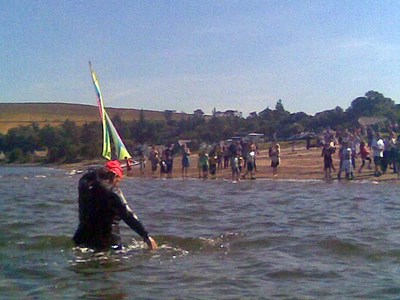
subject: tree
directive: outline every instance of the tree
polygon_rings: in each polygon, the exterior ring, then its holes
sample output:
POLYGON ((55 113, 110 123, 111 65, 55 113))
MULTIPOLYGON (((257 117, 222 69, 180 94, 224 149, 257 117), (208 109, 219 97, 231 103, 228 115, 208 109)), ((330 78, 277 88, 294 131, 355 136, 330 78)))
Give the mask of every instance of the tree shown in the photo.
POLYGON ((24 152, 19 148, 15 148, 7 154, 7 156, 8 162, 12 163, 21 162, 23 160, 24 156, 24 152))
POLYGON ((0 154, 3 150, 4 152, 5 140, 4 142, 5 138, 4 135, 0 133, 0 154))
POLYGON ((101 152, 102 152, 101 148, 103 143, 102 142, 102 137, 101 126, 99 122, 93 122, 89 124, 86 123, 82 126, 79 143, 80 147, 80 151, 79 155, 83 158, 88 159, 92 159, 100 156, 101 152))
POLYGON ((41 146, 46 147, 51 147, 60 145, 62 143, 63 137, 60 127, 53 127, 49 125, 47 125, 41 129, 39 133, 40 142, 41 146))
POLYGON ((382 116, 387 117, 390 121, 395 121, 397 118, 396 114, 397 108, 394 101, 392 99, 384 97, 384 95, 378 92, 374 91, 368 91, 364 97, 359 97, 352 101, 351 106, 347 109, 346 113, 349 114, 349 117, 355 120, 358 120, 358 118, 363 116, 368 117, 373 117, 382 116))
POLYGON ((169 126, 171 122, 172 122, 173 112, 174 111, 169 110, 165 110, 164 112, 164 116, 166 121, 169 126))
POLYGON ((279 130, 278 132, 280 136, 284 137, 288 137, 299 133, 305 131, 309 126, 310 121, 311 117, 306 114, 302 112, 298 113, 295 113, 291 114, 286 118, 282 119, 279 123, 279 130))
POLYGON ((62 128, 64 138, 65 138, 72 142, 75 141, 75 142, 79 140, 80 138, 80 134, 81 130, 76 124, 76 123, 67 119, 61 126, 61 130, 62 128))
POLYGON ((39 139, 38 133, 35 127, 31 126, 21 126, 14 128, 10 129, 4 139, 4 147, 5 151, 10 151, 15 148, 19 148, 25 155, 29 152, 33 153, 38 147, 39 139))
POLYGON ((246 119, 245 126, 246 131, 253 132, 259 132, 261 127, 260 124, 260 118, 256 115, 251 115, 246 119))
POLYGON ((123 127, 123 121, 119 114, 115 114, 114 117, 111 118, 111 120, 116 129, 119 130, 123 127))
POLYGON ((290 124, 289 130, 288 130, 291 135, 301 134, 299 133, 304 132, 304 126, 299 123, 296 122, 291 125, 290 124))
POLYGON ((190 130, 189 127, 189 123, 186 119, 182 117, 180 121, 177 124, 177 134, 179 137, 183 137, 187 131, 188 132, 190 130))
POLYGON ((41 144, 47 147, 48 151, 47 159, 50 163, 61 161, 65 159, 66 153, 65 149, 70 142, 65 137, 62 127, 54 127, 47 125, 41 129, 39 135, 41 140, 41 144))
POLYGON ((328 127, 333 129, 344 128, 348 128, 349 125, 347 116, 341 107, 338 106, 334 109, 325 111, 318 113, 314 116, 310 122, 310 128, 317 132, 323 130, 328 127))
POLYGON ((71 143, 64 145, 65 156, 65 162, 69 162, 70 163, 74 162, 79 161, 80 147, 79 149, 78 145, 71 143))
POLYGON ((272 110, 267 107, 265 110, 261 111, 259 115, 263 122, 261 122, 260 127, 265 136, 269 136, 272 137, 275 133, 279 136, 287 135, 286 129, 283 126, 290 116, 289 112, 285 110, 281 99, 279 99, 275 106, 275 110, 272 110))
MULTIPOLYGON (((133 148, 134 143, 165 144, 175 141, 180 138, 190 139, 199 143, 204 141, 212 143, 229 138, 235 135, 246 133, 253 131, 263 133, 267 137, 272 137, 275 133, 282 138, 304 131, 313 131, 317 133, 329 127, 335 130, 358 126, 357 121, 360 116, 383 116, 389 119, 393 125, 400 122, 400 105, 396 105, 393 100, 376 91, 368 91, 364 96, 354 99, 349 108, 345 111, 339 106, 310 116, 302 112, 292 113, 285 110, 282 100, 278 100, 273 110, 268 107, 259 113, 253 113, 246 119, 237 116, 219 117, 206 117, 202 110, 198 109, 190 116, 177 121, 173 120, 173 111, 169 110, 164 111, 165 120, 145 120, 145 112, 141 109, 138 121, 125 122, 117 114, 113 119, 113 123, 128 147, 133 148)), ((35 124, 10 129, 6 135, 0 135, 0 152, 2 151, 13 161, 29 161, 35 149, 47 147, 48 152, 47 162, 51 162, 98 158, 102 151, 102 127, 100 122, 93 122, 80 127, 70 120, 66 120, 61 126, 54 127, 47 125, 42 128, 35 124)))
POLYGON ((281 113, 285 112, 285 110, 281 99, 279 99, 276 104, 275 109, 277 112, 281 113))

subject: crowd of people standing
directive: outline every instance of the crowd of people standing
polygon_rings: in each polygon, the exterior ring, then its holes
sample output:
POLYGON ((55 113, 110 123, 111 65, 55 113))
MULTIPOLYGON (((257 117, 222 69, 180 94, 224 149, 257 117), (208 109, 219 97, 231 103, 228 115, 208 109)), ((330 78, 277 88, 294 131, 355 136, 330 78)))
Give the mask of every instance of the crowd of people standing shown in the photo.
MULTIPOLYGON (((198 177, 201 179, 215 179, 218 173, 224 171, 229 170, 233 181, 237 181, 248 178, 255 179, 257 168, 256 160, 260 152, 256 143, 249 141, 238 140, 240 141, 231 141, 217 144, 212 146, 204 145, 197 151, 197 161, 198 177)), ((177 146, 173 144, 160 148, 154 145, 150 149, 148 155, 148 161, 150 165, 152 177, 168 178, 172 178, 173 167, 175 158, 181 157, 181 174, 182 178, 188 177, 188 171, 191 165, 191 160, 192 152, 186 143, 177 146)), ((273 143, 269 150, 269 157, 271 161, 272 174, 277 177, 280 160, 280 147, 278 143, 273 143)), ((140 167, 140 175, 144 175, 145 158, 142 150, 138 156, 140 167)), ((132 170, 133 160, 125 158, 127 176, 131 177, 133 173, 132 170)))
MULTIPOLYGON (((210 146, 201 146, 194 157, 192 151, 186 143, 178 145, 172 144, 161 147, 152 146, 148 154, 152 177, 173 178, 174 159, 180 159, 181 172, 180 177, 185 178, 193 175, 189 170, 192 162, 197 160, 198 179, 212 179, 217 178, 219 173, 224 173, 224 178, 228 177, 234 181, 245 179, 255 179, 257 171, 257 159, 267 157, 270 162, 270 174, 274 177, 278 176, 278 169, 281 165, 281 148, 279 143, 275 142, 270 143, 266 156, 261 156, 257 144, 251 141, 239 140, 235 141, 223 142, 210 146)), ((327 130, 321 135, 316 146, 322 148, 321 156, 323 160, 323 171, 325 179, 345 179, 352 180, 359 174, 373 169, 373 176, 378 177, 391 171, 400 177, 400 137, 396 137, 395 131, 384 134, 378 131, 374 132, 371 128, 366 128, 363 133, 360 129, 354 130, 333 131, 327 130)), ((144 174, 145 163, 146 159, 142 153, 139 157, 140 167, 140 175, 144 174)), ((127 175, 132 177, 132 167, 127 163, 127 175)))
POLYGON ((371 127, 367 127, 363 135, 360 128, 351 132, 347 130, 333 133, 328 130, 321 139, 322 141, 322 151, 321 155, 324 159, 325 179, 333 179, 332 172, 336 170, 333 164, 332 156, 337 152, 339 160, 337 179, 341 180, 344 173, 346 179, 355 179, 357 170, 358 175, 363 172, 364 168, 371 169, 373 163, 374 176, 379 177, 391 170, 400 178, 399 165, 400 167, 400 135, 396 137, 396 133, 390 129, 385 138, 380 131, 373 131, 371 127), (356 169, 356 164, 358 157, 361 162, 360 166, 356 169))

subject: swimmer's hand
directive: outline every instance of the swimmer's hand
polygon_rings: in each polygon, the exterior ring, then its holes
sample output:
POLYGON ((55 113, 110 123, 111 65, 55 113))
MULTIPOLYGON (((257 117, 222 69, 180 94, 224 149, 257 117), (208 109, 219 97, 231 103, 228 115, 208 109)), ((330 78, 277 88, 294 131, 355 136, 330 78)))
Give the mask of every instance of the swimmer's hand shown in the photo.
POLYGON ((147 240, 145 240, 145 241, 148 246, 150 250, 155 250, 159 247, 158 246, 156 242, 153 238, 149 236, 147 240))

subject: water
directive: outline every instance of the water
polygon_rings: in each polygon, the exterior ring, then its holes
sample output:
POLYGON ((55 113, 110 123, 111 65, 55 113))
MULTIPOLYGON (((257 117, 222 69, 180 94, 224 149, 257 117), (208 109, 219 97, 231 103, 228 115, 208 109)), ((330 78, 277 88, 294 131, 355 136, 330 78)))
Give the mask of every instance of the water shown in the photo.
POLYGON ((400 187, 398 183, 343 182, 259 180, 233 183, 227 181, 171 180, 125 180, 121 186, 131 205, 150 232, 160 244, 160 250, 150 252, 130 229, 122 225, 125 248, 123 252, 95 254, 72 248, 71 237, 77 226, 77 182, 80 175, 68 176, 65 171, 36 167, 0 167, 1 214, 0 245, 0 299, 355 299, 394 299, 400 296, 400 213, 399 197, 400 187))

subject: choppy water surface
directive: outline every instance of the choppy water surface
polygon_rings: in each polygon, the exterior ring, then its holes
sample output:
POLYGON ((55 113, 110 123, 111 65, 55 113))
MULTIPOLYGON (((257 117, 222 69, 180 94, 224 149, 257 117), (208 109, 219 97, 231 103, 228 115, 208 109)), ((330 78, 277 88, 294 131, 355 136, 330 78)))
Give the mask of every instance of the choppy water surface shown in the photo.
POLYGON ((392 299, 400 297, 400 187, 398 183, 344 182, 327 183, 320 181, 305 182, 270 180, 243 181, 236 184, 227 181, 171 180, 125 180, 121 186, 130 203, 149 231, 161 245, 160 250, 149 252, 132 231, 122 224, 125 250, 118 253, 94 253, 74 249, 70 239, 77 225, 77 182, 80 175, 68 176, 64 171, 32 167, 0 167, 0 203, 1 207, 0 252, 0 299, 355 299, 392 299))

